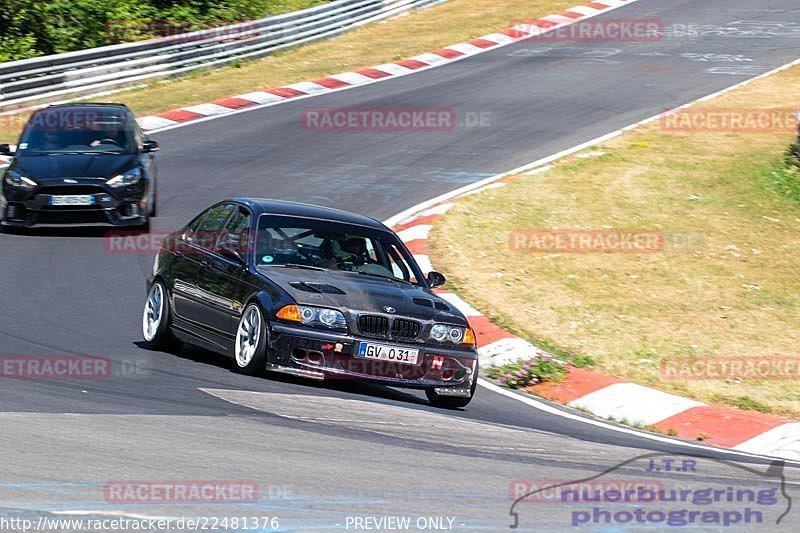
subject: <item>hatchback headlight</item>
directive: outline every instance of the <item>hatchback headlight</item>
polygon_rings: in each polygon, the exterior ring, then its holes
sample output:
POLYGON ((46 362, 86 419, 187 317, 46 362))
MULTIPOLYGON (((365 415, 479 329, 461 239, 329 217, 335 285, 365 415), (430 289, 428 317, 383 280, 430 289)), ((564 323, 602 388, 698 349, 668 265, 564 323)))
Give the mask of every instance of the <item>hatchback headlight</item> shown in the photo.
POLYGON ((453 344, 468 344, 473 345, 475 344, 474 335, 471 329, 458 326, 454 326, 443 324, 434 324, 431 329, 428 337, 435 342, 449 342, 453 344))
POLYGON ((26 190, 31 190, 38 186, 37 182, 15 171, 8 171, 5 176, 5 181, 9 186, 26 190))
POLYGON ((113 188, 119 188, 133 185, 139 182, 141 178, 141 172, 137 167, 117 176, 110 179, 105 183, 113 188))

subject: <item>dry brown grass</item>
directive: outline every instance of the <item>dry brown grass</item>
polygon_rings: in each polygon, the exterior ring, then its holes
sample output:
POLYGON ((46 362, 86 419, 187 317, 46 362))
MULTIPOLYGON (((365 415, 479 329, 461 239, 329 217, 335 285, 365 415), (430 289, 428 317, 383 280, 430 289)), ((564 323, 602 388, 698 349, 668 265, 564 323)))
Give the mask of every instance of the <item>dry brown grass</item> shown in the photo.
MULTIPOLYGON (((362 27, 338 37, 310 44, 258 60, 244 63, 239 67, 228 67, 194 75, 183 79, 154 83, 147 87, 118 93, 103 99, 126 103, 140 116, 157 113, 180 107, 212 101, 237 94, 315 79, 327 75, 383 63, 426 52, 508 27, 513 20, 547 15, 580 4, 575 0, 452 0, 443 4, 362 27)), ((21 120, 0 120, 0 142, 14 142, 19 133, 21 120)))
MULTIPOLYGON (((601 371, 707 401, 800 416, 800 386, 797 381, 687 381, 664 381, 659 377, 658 363, 661 358, 692 356, 800 357, 800 204, 770 190, 767 180, 794 136, 787 132, 668 132, 655 122, 628 133, 599 148, 605 155, 572 163, 541 174, 521 177, 504 187, 470 197, 448 213, 434 229, 431 243, 433 264, 448 273, 458 291, 474 305, 527 339, 571 353, 591 356, 601 371), (507 244, 509 230, 548 229, 654 229, 694 235, 693 245, 648 255, 511 253, 507 244)), ((705 108, 793 108, 800 85, 800 68, 794 68, 697 106, 705 108)))

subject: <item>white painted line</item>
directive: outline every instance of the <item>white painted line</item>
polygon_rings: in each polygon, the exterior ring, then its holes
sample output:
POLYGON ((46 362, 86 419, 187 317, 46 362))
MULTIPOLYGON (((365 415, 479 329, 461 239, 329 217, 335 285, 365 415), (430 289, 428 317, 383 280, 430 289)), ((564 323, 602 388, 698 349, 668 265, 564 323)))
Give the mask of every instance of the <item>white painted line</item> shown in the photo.
POLYGON ((450 60, 444 57, 437 54, 431 53, 426 53, 408 58, 410 59, 422 62, 431 65, 433 65, 450 61, 450 60))
POLYGON ((787 423, 767 431, 739 445, 734 447, 734 449, 746 452, 755 453, 761 453, 790 459, 800 461, 800 423, 787 423))
POLYGON ((137 121, 143 130, 151 130, 176 124, 179 122, 168 119, 162 117, 154 116, 145 116, 137 118, 137 121))
POLYGON ((447 49, 451 49, 462 53, 467 55, 467 56, 476 54, 481 53, 485 51, 485 49, 476 46, 468 43, 459 43, 445 47, 447 49))
POLYGON ((512 29, 522 32, 530 34, 530 37, 539 35, 547 32, 553 28, 547 29, 543 28, 539 26, 532 24, 525 23, 513 26, 512 29))
POLYGON ((499 33, 493 33, 479 37, 480 39, 487 40, 491 42, 494 42, 498 44, 505 44, 510 43, 515 41, 515 39, 507 35, 499 33))
POLYGON ((210 103, 201 104, 182 108, 183 110, 206 116, 210 116, 231 113, 233 109, 215 104, 210 103))
POLYGON ((307 82, 303 82, 282 86, 285 88, 296 90, 308 94, 313 94, 325 92, 330 91, 331 89, 313 82, 305 81, 307 82))
POLYGON ((406 243, 416 240, 426 240, 433 225, 425 224, 419 224, 406 229, 398 233, 398 235, 403 242, 406 243))
POLYGON ((282 101, 287 99, 280 96, 270 93, 262 91, 257 91, 235 96, 233 97, 254 102, 260 104, 264 104, 282 101))
POLYGON ((576 6, 568 9, 565 11, 573 12, 581 15, 588 16, 592 16, 597 14, 601 11, 599 10, 588 6, 580 6, 576 6))
POLYGON ((439 296, 447 301, 467 317, 477 317, 484 315, 470 305, 464 300, 454 293, 451 292, 439 293, 439 296))
POLYGON ((570 402, 569 406, 587 410, 596 415, 605 418, 613 418, 617 420, 626 420, 632 424, 640 424, 651 425, 671 417, 692 408, 707 405, 700 402, 633 383, 615 383, 570 402))
MULTIPOLYGON (((523 403, 546 413, 619 433, 667 444, 700 450, 713 451, 770 460, 774 458, 768 456, 725 448, 696 444, 631 428, 622 427, 599 420, 585 417, 557 408, 542 401, 515 393, 508 389, 503 388, 483 379, 479 379, 479 385, 488 390, 523 403)), ((791 462, 795 459, 788 458, 791 462)))
POLYGON ((624 5, 632 3, 628 0, 592 0, 596 3, 602 4, 612 8, 620 7, 624 5))
POLYGON ((374 82, 374 79, 364 75, 354 72, 346 72, 342 73, 328 76, 329 77, 343 82, 352 85, 358 85, 366 83, 374 82))
POLYGON ((543 17, 538 20, 542 20, 555 23, 559 25, 564 25, 572 23, 577 20, 563 15, 548 15, 543 17))
POLYGON ((414 72, 415 69, 410 69, 406 67, 392 63, 387 63, 371 67, 370 68, 385 72, 392 75, 402 75, 414 72))

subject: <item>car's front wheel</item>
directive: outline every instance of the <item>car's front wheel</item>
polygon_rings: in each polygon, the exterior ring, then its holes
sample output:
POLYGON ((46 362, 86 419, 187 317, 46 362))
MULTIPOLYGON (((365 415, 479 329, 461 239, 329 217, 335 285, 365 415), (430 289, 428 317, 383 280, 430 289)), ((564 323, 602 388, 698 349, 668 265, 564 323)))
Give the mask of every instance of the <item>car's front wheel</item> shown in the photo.
POLYGON ((256 374, 262 372, 265 368, 265 361, 267 342, 267 329, 262 310, 257 304, 251 303, 245 309, 242 315, 237 329, 235 349, 235 360, 238 371, 247 374, 256 374))
POLYGON ((462 408, 468 405, 474 397, 477 386, 477 376, 475 376, 471 385, 469 396, 465 397, 445 396, 438 393, 433 389, 426 389, 426 395, 431 405, 441 408, 452 409, 462 408))
POLYGON ((170 330, 170 309, 165 286, 161 281, 156 281, 150 286, 142 317, 142 327, 143 335, 149 349, 157 351, 167 351, 177 348, 180 343, 174 336, 170 330))

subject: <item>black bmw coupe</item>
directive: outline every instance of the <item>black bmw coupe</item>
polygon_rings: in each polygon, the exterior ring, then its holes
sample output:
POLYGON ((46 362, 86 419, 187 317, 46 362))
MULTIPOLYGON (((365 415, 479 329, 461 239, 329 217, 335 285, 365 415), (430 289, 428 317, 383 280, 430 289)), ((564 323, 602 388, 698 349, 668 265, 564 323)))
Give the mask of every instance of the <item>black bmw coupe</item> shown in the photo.
POLYGON ((431 404, 448 408, 464 407, 471 401, 476 389, 478 366, 475 336, 463 314, 431 290, 444 283, 444 276, 434 271, 424 276, 411 254, 396 234, 377 220, 333 209, 297 203, 254 199, 232 199, 211 206, 182 229, 166 237, 155 261, 142 320, 143 334, 152 350, 172 349, 180 340, 234 357, 237 370, 250 374, 268 370, 318 379, 352 379, 378 382, 391 386, 424 389, 431 404))

